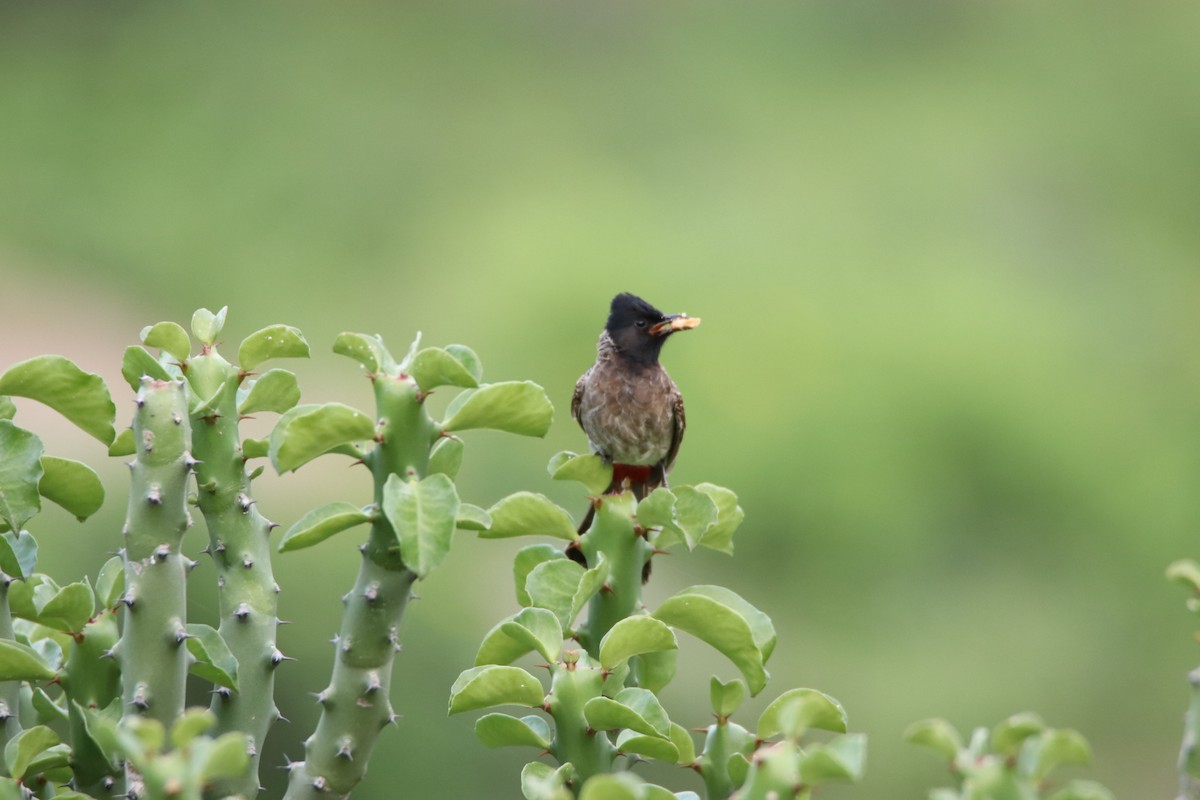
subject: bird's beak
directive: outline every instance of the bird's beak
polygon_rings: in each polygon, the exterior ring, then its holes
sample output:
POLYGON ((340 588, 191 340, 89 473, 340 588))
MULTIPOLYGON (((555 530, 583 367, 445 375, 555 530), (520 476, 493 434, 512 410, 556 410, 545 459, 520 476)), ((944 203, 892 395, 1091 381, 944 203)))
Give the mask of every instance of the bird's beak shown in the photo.
POLYGON ((664 336, 677 331, 692 329, 698 326, 701 322, 701 318, 690 317, 685 313, 681 314, 669 315, 662 321, 650 327, 648 332, 654 335, 660 335, 664 336))

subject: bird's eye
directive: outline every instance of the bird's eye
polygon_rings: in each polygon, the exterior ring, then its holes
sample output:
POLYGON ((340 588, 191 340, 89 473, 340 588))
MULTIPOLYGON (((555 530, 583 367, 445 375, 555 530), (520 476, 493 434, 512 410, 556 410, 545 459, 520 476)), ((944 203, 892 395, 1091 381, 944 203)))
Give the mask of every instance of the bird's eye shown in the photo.
POLYGON ((646 320, 642 319, 638 319, 635 323, 636 327, 641 328, 645 328, 647 324, 646 320))

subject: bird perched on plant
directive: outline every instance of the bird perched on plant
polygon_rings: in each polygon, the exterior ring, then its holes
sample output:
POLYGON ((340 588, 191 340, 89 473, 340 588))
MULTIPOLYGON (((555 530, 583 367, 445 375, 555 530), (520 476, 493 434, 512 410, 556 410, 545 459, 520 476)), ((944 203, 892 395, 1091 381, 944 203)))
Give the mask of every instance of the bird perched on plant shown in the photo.
MULTIPOLYGON (((701 319, 682 314, 665 314, 634 294, 622 293, 613 298, 607 323, 598 340, 596 361, 577 382, 572 400, 572 413, 588 437, 592 450, 613 465, 614 475, 609 491, 620 491, 626 483, 639 500, 655 488, 666 485, 668 474, 677 456, 686 426, 683 397, 659 360, 661 349, 672 333, 697 327, 701 319)), ((591 508, 579 530, 586 531, 594 514, 591 508)))

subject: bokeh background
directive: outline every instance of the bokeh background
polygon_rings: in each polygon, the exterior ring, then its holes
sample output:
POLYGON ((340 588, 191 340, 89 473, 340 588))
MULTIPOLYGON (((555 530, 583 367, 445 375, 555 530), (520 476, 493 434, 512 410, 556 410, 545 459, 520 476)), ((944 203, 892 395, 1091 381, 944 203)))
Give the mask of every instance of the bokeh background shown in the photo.
MULTIPOLYGON (((559 411, 546 440, 471 434, 460 491, 481 506, 519 488, 545 492, 574 509, 584 499, 544 473, 553 452, 585 446, 568 412, 571 386, 590 361, 610 296, 626 289, 705 323, 668 344, 664 359, 688 399, 689 433, 673 479, 734 487, 747 514, 734 558, 700 552, 659 559, 647 596, 654 603, 689 583, 725 583, 771 614, 781 634, 768 691, 747 706, 747 723, 770 696, 798 684, 832 692, 871 739, 868 775, 862 785, 829 791, 828 798, 917 799, 946 776, 936 758, 900 740, 909 721, 940 714, 967 729, 1027 708, 1091 738, 1095 777, 1129 800, 1171 796, 1188 670, 1199 658, 1181 593, 1162 578, 1171 559, 1200 554, 1200 313, 1200 92, 1199 5, 1182 3, 829 0, 740 4, 664 3, 4 3, 0 17, 0 363, 57 351, 106 376, 120 399, 119 356, 145 324, 229 305, 228 343, 271 322, 299 325, 315 347, 312 361, 294 364, 308 400, 369 404, 357 366, 329 352, 340 330, 379 332, 399 351, 419 329, 429 344, 470 343, 492 379, 531 378, 546 386, 559 411)), ((393 695, 404 721, 383 737, 359 797, 515 798, 523 752, 484 750, 466 717, 445 717, 447 689, 494 621, 515 609, 509 567, 518 544, 463 537, 410 612, 393 695)), ((292 722, 272 734, 266 763, 299 756, 329 664, 331 635, 356 566, 355 532, 276 562, 286 619, 282 648, 301 660, 280 671, 280 704, 292 722)), ((96 568, 119 544, 126 475, 83 436, 21 402, 18 420, 42 433, 52 451, 101 465, 110 496, 103 513, 84 526, 53 510, 36 520, 45 569, 65 579, 96 568)), ((368 499, 365 477, 333 459, 258 481, 262 511, 285 526, 322 501, 368 499)), ((690 641, 668 698, 684 725, 706 725, 708 676, 734 670, 690 641)), ((196 617, 213 615, 210 566, 191 579, 196 617)), ((658 776, 681 789, 698 785, 683 771, 658 776)), ((267 770, 268 789, 279 792, 284 771, 267 770)))

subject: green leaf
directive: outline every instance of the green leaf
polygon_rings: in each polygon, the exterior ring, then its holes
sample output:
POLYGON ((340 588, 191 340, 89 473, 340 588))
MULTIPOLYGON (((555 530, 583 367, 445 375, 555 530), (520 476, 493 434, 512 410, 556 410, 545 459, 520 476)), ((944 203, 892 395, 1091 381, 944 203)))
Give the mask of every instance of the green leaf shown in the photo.
POLYGON ((379 372, 381 368, 392 362, 391 356, 378 336, 347 332, 343 332, 336 337, 333 347, 333 352, 353 359, 366 368, 369 373, 379 372))
POLYGON ((657 693, 667 686, 675 676, 677 661, 677 649, 643 653, 636 658, 636 671, 637 685, 657 693))
POLYGON ((467 530, 484 531, 491 526, 491 516, 483 509, 474 505, 460 502, 456 519, 456 527, 467 530))
POLYGON ((115 607, 124 590, 124 565, 120 556, 114 556, 104 563, 96 579, 95 592, 99 607, 107 609, 115 607))
POLYGON ((678 645, 675 635, 667 625, 659 620, 649 616, 640 615, 627 617, 617 622, 601 640, 599 648, 599 659, 603 668, 609 671, 631 657, 645 653, 677 649, 678 645))
POLYGON ((441 437, 431 450, 428 473, 443 473, 453 480, 457 475, 463 460, 464 443, 455 437, 441 437))
POLYGON ((207 709, 199 708, 189 708, 184 711, 183 715, 177 718, 171 727, 170 738, 173 745, 177 748, 183 748, 210 729, 217 723, 215 715, 207 709))
MULTIPOLYGON (((9 531, 0 536, 0 567, 7 575, 29 579, 37 565, 38 547, 36 540, 26 530, 16 534, 9 531)), ((22 586, 10 586, 9 593, 19 592, 22 586)), ((12 606, 15 614, 17 606, 12 606)), ((10 605, 14 602, 10 596, 10 605)))
MULTIPOLYGON (((710 698, 712 709, 718 718, 728 718, 744 701, 746 694, 746 686, 742 681, 735 679, 726 683, 721 681, 718 677, 713 676, 710 683, 710 698)), ((760 733, 758 738, 770 738, 764 736, 760 733)))
POLYGON ((227 307, 223 307, 215 314, 206 308, 200 308, 195 311, 191 320, 191 330, 196 339, 206 345, 213 346, 223 327, 227 314, 227 307))
POLYGON ((189 672, 216 685, 238 692, 238 662, 221 636, 213 627, 202 624, 188 624, 186 628, 190 637, 186 641, 188 650, 193 659, 189 672))
POLYGON ((827 743, 813 745, 804 752, 800 764, 801 779, 807 785, 815 786, 832 781, 858 781, 862 776, 865 769, 866 753, 866 736, 862 734, 849 734, 837 737, 827 743))
POLYGON ((394 529, 399 541, 401 556, 406 566, 420 577, 424 577, 443 562, 450 549, 455 528, 459 501, 454 484, 444 473, 434 473, 419 481, 406 481, 393 472, 388 478, 383 491, 382 510, 394 529))
POLYGON ((750 766, 748 758, 742 752, 733 752, 726 761, 726 769, 730 779, 734 785, 744 785, 746 781, 750 766))
POLYGON ((243 458, 248 459, 268 456, 270 451, 270 444, 268 439, 260 439, 248 438, 242 441, 242 454, 243 458))
POLYGON ((564 630, 569 630, 574 620, 587 602, 600 588, 608 576, 608 564, 602 554, 596 566, 588 570, 567 559, 556 559, 540 563, 532 569, 526 579, 525 589, 532 605, 549 609, 557 615, 564 630))
POLYGON ((35 687, 31 694, 31 703, 37 713, 37 720, 39 724, 53 724, 63 722, 69 718, 67 712, 61 707, 40 687, 35 687))
POLYGON ((409 372, 416 381, 421 392, 428 392, 438 387, 447 385, 468 388, 479 386, 477 380, 461 362, 446 350, 437 347, 423 349, 417 353, 409 367, 409 372))
POLYGON ((484 385, 478 389, 463 393, 466 397, 461 404, 456 406, 443 425, 444 430, 450 432, 474 429, 494 429, 521 435, 541 437, 548 432, 553 416, 553 408, 543 388, 529 381, 517 382, 513 381, 484 385))
POLYGON ((572 541, 578 538, 575 524, 570 514, 542 494, 523 491, 504 497, 487 511, 493 521, 488 531, 479 533, 482 538, 505 538, 526 535, 542 535, 572 541))
POLYGON ((191 343, 187 333, 181 326, 173 322, 165 321, 142 329, 140 337, 145 345, 156 348, 172 356, 180 362, 185 362, 190 355, 191 343))
POLYGON ((37 486, 45 470, 41 462, 43 450, 41 440, 31 432, 16 426, 9 420, 0 420, 0 519, 13 531, 20 531, 27 522, 41 510, 41 503, 37 486))
POLYGON ((49 456, 42 456, 41 461, 44 472, 38 483, 38 491, 42 496, 64 508, 82 522, 100 508, 104 499, 104 489, 96 473, 89 466, 77 461, 49 456))
POLYGON ((69 584, 56 592, 39 610, 36 622, 49 628, 69 633, 79 633, 91 617, 94 607, 94 596, 91 588, 87 583, 78 582, 69 584))
POLYGON ((132 455, 136 452, 135 442, 132 428, 125 428, 116 437, 108 449, 108 455, 112 457, 122 457, 132 455))
POLYGON ((648 690, 638 687, 628 687, 618 692, 614 698, 602 697, 593 698, 584 705, 584 715, 590 727, 597 730, 628 729, 644 735, 669 739, 671 732, 671 722, 656 696, 648 690))
POLYGON ((679 486, 673 490, 658 488, 637 507, 637 522, 644 527, 661 527, 668 538, 659 545, 669 543, 672 537, 684 542, 689 549, 694 548, 704 533, 717 521, 718 513, 716 505, 708 495, 688 486, 679 486))
POLYGON ((108 446, 113 440, 115 435, 114 425, 115 407, 103 379, 98 375, 86 373, 68 359, 54 355, 45 355, 15 364, 0 376, 0 395, 19 396, 36 400, 56 410, 79 428, 108 446))
POLYGON ((300 398, 300 392, 295 375, 289 371, 279 368, 270 370, 251 382, 245 398, 240 402, 238 412, 244 415, 259 412, 283 413, 296 406, 300 398))
POLYGON ((1046 725, 1038 715, 1032 712, 1023 712, 1013 715, 997 724, 991 731, 990 740, 991 747, 995 752, 1008 756, 1016 755, 1027 738, 1038 734, 1046 729, 1046 725))
POLYGON ((628 773, 612 773, 595 775, 584 784, 579 796, 579 800, 642 800, 643 781, 635 775, 628 773))
POLYGON ((949 761, 953 761, 964 745, 960 734, 952 724, 942 718, 932 718, 913 723, 903 732, 903 739, 914 744, 932 749, 949 761))
POLYGON ((202 765, 199 778, 203 784, 218 780, 238 777, 246 774, 250 763, 248 738, 244 733, 234 731, 222 735, 215 740, 202 765))
POLYGON ((15 416, 16 410, 15 404, 7 396, 0 396, 0 420, 11 420, 15 416))
POLYGON ((281 416, 270 436, 269 456, 279 474, 294 470, 311 460, 342 445, 372 439, 375 434, 375 424, 372 419, 360 411, 340 403, 329 403, 322 405, 306 405, 296 406, 281 416))
POLYGON ((544 703, 545 692, 540 682, 532 675, 519 667, 488 665, 465 670, 452 685, 448 714, 452 714, 499 705, 516 705, 530 707, 541 707, 544 703))
POLYGON ((135 392, 140 388, 143 377, 148 377, 162 381, 169 381, 173 377, 166 367, 148 351, 140 345, 133 345, 126 348, 123 358, 121 370, 123 378, 135 392))
POLYGON ((677 763, 681 766, 692 766, 696 760, 695 743, 690 732, 678 724, 672 723, 670 727, 669 738, 679 754, 677 763))
POLYGON ((1033 780, 1042 780, 1056 767, 1063 764, 1088 764, 1091 759, 1091 750, 1087 741, 1079 732, 1069 729, 1050 729, 1032 739, 1026 740, 1020 756, 1019 763, 1033 780))
POLYGON ((1115 800, 1115 796, 1101 784, 1092 781, 1082 780, 1073 780, 1049 797, 1048 800, 1115 800))
POLYGON ((521 789, 524 800, 574 800, 574 794, 566 785, 574 779, 575 771, 571 762, 564 763, 557 770, 545 763, 533 761, 526 764, 521 773, 521 789))
POLYGON ((4 754, 9 773, 18 780, 23 779, 30 764, 39 754, 60 743, 60 738, 53 730, 46 726, 39 725, 22 731, 6 744, 4 754))
POLYGON ((288 529, 279 545, 280 552, 287 552, 303 549, 316 544, 336 534, 373 519, 367 507, 362 509, 345 502, 332 502, 311 511, 306 514, 288 529))
POLYGON ((554 480, 574 480, 584 485, 590 494, 597 496, 603 494, 611 484, 613 472, 611 464, 606 464, 600 456, 592 454, 581 456, 566 450, 555 455, 548 464, 548 472, 554 480))
POLYGON ((240 344, 238 354, 238 363, 241 370, 249 372, 267 360, 274 358, 308 357, 310 353, 308 344, 299 329, 286 325, 278 324, 264 328, 249 335, 240 344))
POLYGON ((536 651, 548 662, 554 662, 557 658, 563 643, 563 631, 557 616, 549 610, 541 608, 526 608, 511 617, 501 621, 485 636, 475 659, 476 666, 491 664, 509 664, 532 651, 536 651))
POLYGON ((527 577, 533 569, 543 562, 555 560, 568 560, 560 548, 547 543, 539 543, 526 546, 517 552, 514 562, 513 570, 517 601, 522 606, 529 606, 532 602, 526 589, 527 577))
MULTIPOLYGON (((846 733, 848 722, 846 712, 840 703, 830 696, 815 689, 797 688, 785 692, 765 708, 759 719, 757 733, 758 739, 769 739, 787 731, 781 717, 784 710, 791 707, 790 714, 795 715, 791 723, 804 729, 813 728, 841 733, 846 733)), ((794 735, 800 735, 804 730, 797 730, 794 735)))
POLYGON ((744 510, 738 505, 736 494, 730 490, 710 483, 696 484, 695 489, 709 496, 717 508, 717 520, 705 530, 699 540, 699 545, 722 552, 732 554, 733 550, 732 538, 734 533, 744 519, 744 510))
POLYGON ((490 713, 479 718, 475 725, 475 734, 487 748, 495 748, 513 746, 529 746, 541 749, 550 749, 552 736, 548 725, 543 719, 535 715, 530 715, 519 719, 502 713, 490 713))
POLYGON ((477 383, 482 379, 483 372, 481 362, 477 354, 470 348, 464 345, 456 344, 447 345, 445 350, 451 355, 464 367, 477 383))
POLYGON ((671 764, 677 764, 680 757, 679 751, 671 740, 655 736, 640 734, 630 730, 625 730, 619 734, 615 743, 616 748, 623 756, 636 755, 661 761, 671 764))
POLYGON ((767 617, 730 590, 715 586, 697 586, 686 589, 665 601, 653 615, 667 623, 688 632, 717 649, 739 668, 746 680, 752 696, 764 688, 767 678, 764 664, 774 646, 775 636, 773 627, 767 617))

